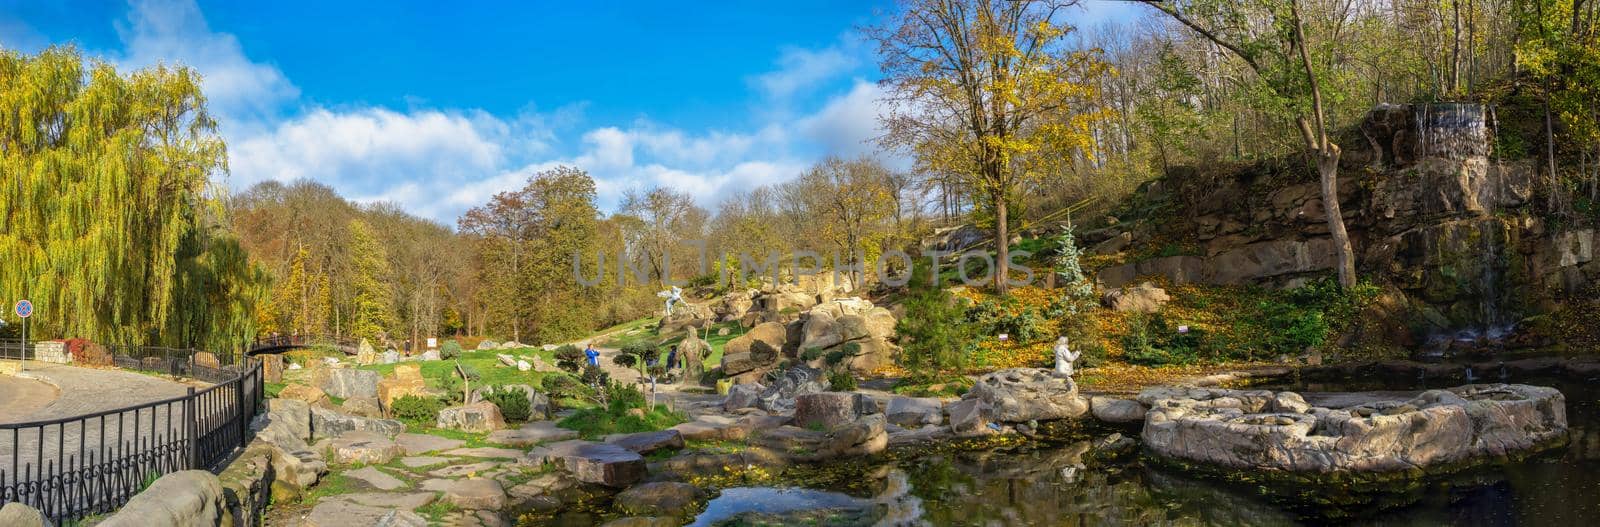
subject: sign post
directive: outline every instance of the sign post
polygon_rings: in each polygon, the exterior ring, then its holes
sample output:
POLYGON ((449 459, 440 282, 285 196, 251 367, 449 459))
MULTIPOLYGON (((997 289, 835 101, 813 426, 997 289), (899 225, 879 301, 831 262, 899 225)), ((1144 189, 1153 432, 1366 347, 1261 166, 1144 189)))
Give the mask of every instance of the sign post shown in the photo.
POLYGON ((33 314, 33 306, 29 300, 24 299, 17 302, 14 308, 15 314, 22 320, 21 341, 21 345, 18 370, 23 370, 25 365, 28 341, 27 337, 28 319, 33 314))

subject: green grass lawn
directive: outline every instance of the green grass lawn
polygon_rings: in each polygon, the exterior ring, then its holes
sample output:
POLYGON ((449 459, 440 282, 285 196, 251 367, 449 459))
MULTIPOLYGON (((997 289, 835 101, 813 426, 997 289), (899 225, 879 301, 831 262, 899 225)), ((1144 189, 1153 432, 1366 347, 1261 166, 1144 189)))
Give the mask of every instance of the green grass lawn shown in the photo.
MULTIPOLYGON (((538 355, 547 364, 555 364, 552 352, 547 352, 540 348, 521 348, 509 350, 464 351, 457 360, 417 361, 421 368, 421 373, 429 387, 439 387, 439 379, 451 374, 454 370, 456 361, 476 369, 481 376, 480 380, 474 382, 474 386, 521 384, 540 387, 545 376, 557 374, 533 371, 523 372, 514 367, 502 366, 498 360, 497 354, 506 354, 514 356, 538 355)), ((377 364, 359 367, 362 369, 375 371, 384 376, 391 376, 396 364, 377 364)))
MULTIPOLYGON (((618 331, 602 344, 607 347, 621 348, 634 344, 657 344, 662 351, 663 360, 670 346, 680 343, 684 337, 681 331, 663 341, 656 329, 657 318, 644 318, 610 328, 598 334, 618 331)), ((702 336, 711 346, 712 352, 702 360, 707 370, 720 366, 726 343, 749 331, 736 321, 715 323, 707 329, 699 330, 702 336), (717 335, 718 331, 723 328, 729 328, 728 335, 717 335)))

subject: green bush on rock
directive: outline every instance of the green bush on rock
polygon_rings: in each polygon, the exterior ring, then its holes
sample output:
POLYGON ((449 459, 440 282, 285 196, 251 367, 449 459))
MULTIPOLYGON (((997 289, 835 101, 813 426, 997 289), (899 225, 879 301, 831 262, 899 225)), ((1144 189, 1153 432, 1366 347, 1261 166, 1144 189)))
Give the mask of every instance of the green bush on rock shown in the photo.
POLYGON ((484 392, 484 399, 496 405, 500 411, 505 420, 513 422, 527 422, 533 413, 526 393, 521 389, 504 386, 494 386, 484 392))
POLYGON ((394 400, 391 406, 391 413, 396 418, 409 423, 431 424, 437 421, 438 413, 443 409, 444 405, 438 398, 413 395, 404 395, 394 400))

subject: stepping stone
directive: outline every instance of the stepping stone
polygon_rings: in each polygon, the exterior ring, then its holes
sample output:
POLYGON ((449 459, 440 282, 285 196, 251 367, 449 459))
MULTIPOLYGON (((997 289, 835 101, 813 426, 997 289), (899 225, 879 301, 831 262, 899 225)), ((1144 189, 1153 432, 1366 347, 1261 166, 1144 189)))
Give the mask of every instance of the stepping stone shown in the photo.
POLYGON ((496 458, 519 459, 525 457, 525 452, 520 450, 505 448, 480 447, 476 448, 461 448, 444 452, 441 454, 452 456, 484 458, 496 458))
POLYGON ((681 433, 677 430, 668 429, 659 431, 628 434, 613 434, 604 438, 605 442, 619 446, 640 454, 648 454, 655 451, 669 448, 680 449, 686 445, 681 433))
POLYGON ((429 452, 458 448, 465 444, 465 441, 451 439, 425 434, 403 433, 396 436, 394 440, 405 450, 405 454, 413 456, 429 452))
POLYGON ((403 449, 393 441, 380 434, 366 431, 352 431, 331 440, 327 440, 316 448, 317 451, 332 450, 335 463, 346 464, 386 464, 403 453, 403 449))
POLYGON ((372 466, 346 472, 342 475, 362 481, 380 490, 393 490, 401 488, 405 486, 405 482, 395 477, 372 466))
POLYGON ((429 475, 436 478, 457 478, 473 474, 477 474, 481 475, 485 472, 498 467, 499 463, 489 462, 482 462, 473 464, 461 465, 457 465, 446 467, 432 471, 429 475))
POLYGON ((392 509, 399 509, 410 511, 427 505, 435 500, 436 495, 432 492, 389 493, 376 492, 365 492, 339 495, 327 498, 333 500, 343 500, 359 505, 392 509))
POLYGON ((488 442, 521 447, 532 446, 538 443, 561 441, 579 438, 578 432, 557 427, 555 421, 538 421, 525 425, 517 430, 498 430, 490 433, 487 438, 488 442))
POLYGON ((409 468, 417 468, 435 465, 448 462, 452 459, 442 457, 432 456, 416 456, 412 457, 404 457, 399 462, 409 468))
POLYGON ((452 482, 443 492, 443 501, 464 509, 476 509, 499 510, 505 506, 507 496, 501 485, 495 480, 483 478, 473 478, 452 482))
POLYGON ((449 488, 454 483, 453 480, 443 479, 429 479, 421 482, 417 487, 421 490, 436 492, 441 492, 449 488))
POLYGON ((528 454, 533 463, 555 462, 573 474, 580 481, 618 488, 625 487, 646 477, 647 469, 645 461, 639 454, 613 444, 578 440, 571 440, 536 448, 528 454))
POLYGON ((360 505, 340 500, 325 500, 318 503, 305 518, 303 525, 309 527, 343 527, 359 525, 364 526, 382 525, 389 527, 423 527, 428 524, 424 519, 412 512, 390 508, 360 505))

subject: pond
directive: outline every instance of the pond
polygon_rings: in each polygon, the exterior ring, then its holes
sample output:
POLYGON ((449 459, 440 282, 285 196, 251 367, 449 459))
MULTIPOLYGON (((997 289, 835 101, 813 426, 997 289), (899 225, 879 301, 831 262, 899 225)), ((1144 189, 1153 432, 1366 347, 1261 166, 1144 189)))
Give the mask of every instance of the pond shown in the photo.
MULTIPOLYGON (((1110 449, 1115 434, 1137 438, 1137 430, 1096 428, 1072 431, 1055 439, 981 450, 935 449, 835 464, 794 477, 794 486, 725 488, 694 521, 695 526, 807 525, 830 526, 879 525, 983 525, 1049 526, 1066 525, 1470 525, 1600 525, 1600 385, 1593 379, 1530 378, 1506 380, 1558 387, 1567 397, 1572 439, 1568 445, 1527 459, 1469 470, 1411 485, 1388 485, 1380 492, 1311 487, 1295 488, 1202 477, 1158 466, 1126 438, 1110 449), (1342 506, 1325 505, 1337 493, 1342 506)), ((1457 385, 1461 382, 1363 377, 1358 382, 1346 379, 1298 380, 1253 386, 1258 388, 1326 391, 1409 390, 1457 385)))

